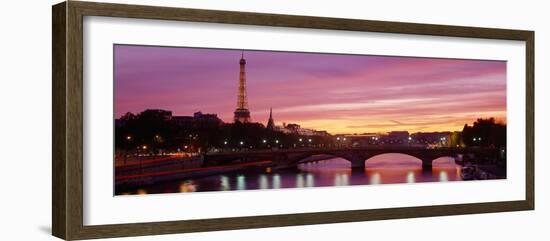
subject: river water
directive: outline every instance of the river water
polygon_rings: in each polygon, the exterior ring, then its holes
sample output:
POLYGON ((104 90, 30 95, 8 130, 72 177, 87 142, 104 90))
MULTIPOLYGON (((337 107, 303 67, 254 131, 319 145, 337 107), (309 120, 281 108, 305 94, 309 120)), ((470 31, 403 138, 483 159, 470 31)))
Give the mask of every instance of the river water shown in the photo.
POLYGON ((400 154, 384 154, 367 160, 365 170, 352 170, 351 165, 347 160, 340 158, 335 158, 309 163, 300 164, 297 170, 291 170, 273 171, 268 168, 262 171, 246 171, 171 182, 152 185, 120 194, 137 194, 160 193, 220 191, 292 188, 322 187, 356 185, 373 185, 407 183, 436 182, 456 181, 461 180, 460 172, 461 168, 450 158, 441 158, 434 160, 432 171, 423 171, 421 161, 413 157, 400 154))

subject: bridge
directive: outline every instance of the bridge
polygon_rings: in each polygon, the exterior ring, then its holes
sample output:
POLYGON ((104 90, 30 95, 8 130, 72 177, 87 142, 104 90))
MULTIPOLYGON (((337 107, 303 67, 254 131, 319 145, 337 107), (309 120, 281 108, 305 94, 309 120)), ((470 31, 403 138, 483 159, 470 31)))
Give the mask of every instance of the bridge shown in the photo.
POLYGON ((227 152, 207 153, 202 156, 204 166, 212 166, 238 162, 247 162, 271 160, 275 168, 288 168, 297 167, 298 164, 310 161, 307 158, 317 155, 328 155, 345 159, 351 163, 352 169, 360 168, 364 169, 366 161, 374 156, 391 153, 408 155, 421 160, 423 169, 431 169, 434 160, 443 157, 449 157, 454 158, 456 164, 463 165, 464 161, 469 161, 479 163, 495 163, 502 160, 504 157, 502 150, 495 148, 469 147, 465 148, 457 147, 430 148, 414 146, 369 146, 365 147, 322 148, 311 148, 289 149, 245 151, 227 152))

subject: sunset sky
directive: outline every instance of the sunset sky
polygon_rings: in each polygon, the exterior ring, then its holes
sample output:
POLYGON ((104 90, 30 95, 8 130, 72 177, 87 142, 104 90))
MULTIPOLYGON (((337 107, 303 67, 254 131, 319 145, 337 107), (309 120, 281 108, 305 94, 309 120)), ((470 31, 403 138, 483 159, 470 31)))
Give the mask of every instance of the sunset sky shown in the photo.
MULTIPOLYGON (((252 121, 266 124, 271 106, 276 126, 285 123, 296 123, 306 128, 328 131, 332 134, 376 132, 385 132, 395 130, 406 130, 410 132, 447 131, 461 130, 465 123, 471 124, 477 118, 493 117, 506 122, 506 61, 462 60, 446 59, 305 53, 258 51, 245 50, 248 100, 252 121)), ((163 109, 173 111, 173 115, 191 115, 197 111, 217 114, 224 122, 231 122, 236 105, 241 50, 206 49, 115 45, 115 119, 127 112, 138 113, 146 109, 163 109)))

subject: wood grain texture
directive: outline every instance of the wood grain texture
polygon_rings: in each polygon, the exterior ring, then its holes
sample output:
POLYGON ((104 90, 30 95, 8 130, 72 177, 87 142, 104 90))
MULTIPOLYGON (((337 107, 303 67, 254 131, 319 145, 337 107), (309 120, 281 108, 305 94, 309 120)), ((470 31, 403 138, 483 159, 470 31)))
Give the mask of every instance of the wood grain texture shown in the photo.
POLYGON ((535 164, 534 158, 535 152, 535 83, 534 79, 535 67, 535 32, 529 32, 525 40, 526 42, 526 117, 526 160, 526 201, 529 205, 531 210, 535 208, 535 170, 534 172, 535 164))
POLYGON ((52 211, 52 234, 61 238, 66 238, 66 202, 67 196, 66 183, 66 160, 65 156, 66 150, 66 141, 65 137, 66 131, 66 110, 65 108, 66 100, 65 96, 66 92, 66 74, 65 70, 66 62, 66 23, 65 19, 66 3, 60 3, 52 7, 52 211))
POLYGON ((380 220, 425 217, 497 212, 526 210, 531 209, 525 201, 512 201, 506 202, 433 206, 399 208, 364 210, 358 210, 296 214, 228 218, 210 219, 186 221, 155 222, 149 223, 85 226, 83 231, 79 233, 79 238, 85 238, 83 239, 148 235, 183 233, 225 230, 259 228, 334 223, 380 220))
POLYGON ((173 8, 116 4, 70 1, 53 6, 53 39, 52 43, 53 57, 53 160, 52 229, 55 236, 68 240, 191 232, 317 224, 405 218, 512 211, 529 210, 534 209, 534 32, 530 31, 426 24, 407 23, 285 15, 173 8), (470 38, 497 39, 526 41, 526 85, 527 89, 526 130, 526 200, 483 203, 414 207, 294 214, 196 220, 127 224, 83 226, 83 66, 83 16, 100 16, 219 23, 355 31, 461 37, 470 38))
POLYGON ((67 239, 76 239, 83 228, 83 106, 83 23, 83 16, 78 6, 69 1, 67 8, 67 90, 66 94, 67 98, 66 108, 67 112, 67 134, 66 132, 67 144, 66 156, 67 180, 67 192, 69 197, 67 200, 67 211, 69 215, 67 217, 67 239))

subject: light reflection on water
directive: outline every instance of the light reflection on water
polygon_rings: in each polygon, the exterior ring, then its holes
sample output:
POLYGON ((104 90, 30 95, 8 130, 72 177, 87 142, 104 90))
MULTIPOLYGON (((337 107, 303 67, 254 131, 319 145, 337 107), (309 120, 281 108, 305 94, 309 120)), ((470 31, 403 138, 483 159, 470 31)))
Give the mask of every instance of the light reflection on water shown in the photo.
POLYGON ((179 192, 193 192, 197 191, 196 189, 196 185, 191 181, 184 181, 183 183, 182 181, 179 187, 179 192))
POLYGON ((277 189, 281 188, 281 179, 279 174, 274 174, 272 180, 273 178, 273 183, 272 187, 275 189, 277 189))
POLYGON ((220 190, 223 191, 231 190, 231 187, 229 183, 229 178, 226 176, 222 176, 224 175, 220 176, 220 190))
POLYGON ((372 185, 380 184, 381 182, 381 178, 379 173, 378 172, 374 172, 374 174, 373 172, 370 179, 370 183, 368 184, 374 184, 372 185))
POLYGON ((208 191, 247 190, 266 189, 297 188, 334 186, 367 185, 405 183, 438 182, 454 181, 461 180, 460 173, 460 166, 456 165, 452 158, 440 158, 434 161, 431 171, 422 170, 421 161, 412 157, 400 154, 385 154, 368 159, 365 170, 352 170, 349 162, 341 158, 335 158, 309 163, 300 164, 297 170, 266 170, 260 173, 255 171, 217 175, 175 182, 165 183, 139 189, 132 192, 141 194, 150 193, 162 193, 208 191))
POLYGON ((348 174, 345 173, 335 174, 334 186, 345 186, 349 185, 349 178, 348 174))
POLYGON ((261 174, 259 177, 259 183, 260 189, 267 189, 268 187, 268 183, 267 176, 265 174, 261 174))
POLYGON ((415 183, 415 176, 413 171, 409 171, 407 174, 406 182, 409 183, 415 183))
POLYGON ((444 182, 448 181, 448 175, 446 171, 441 171, 439 174, 439 180, 440 182, 444 182))
POLYGON ((238 175, 237 178, 237 182, 236 187, 237 185, 237 190, 246 190, 246 186, 245 177, 244 175, 238 175))

